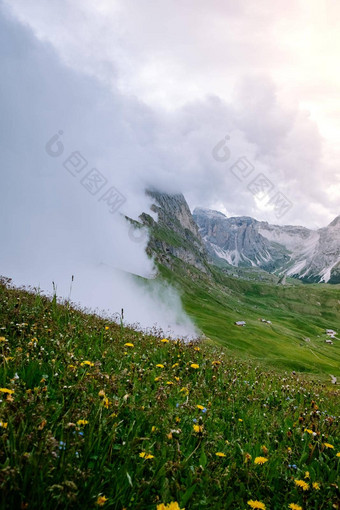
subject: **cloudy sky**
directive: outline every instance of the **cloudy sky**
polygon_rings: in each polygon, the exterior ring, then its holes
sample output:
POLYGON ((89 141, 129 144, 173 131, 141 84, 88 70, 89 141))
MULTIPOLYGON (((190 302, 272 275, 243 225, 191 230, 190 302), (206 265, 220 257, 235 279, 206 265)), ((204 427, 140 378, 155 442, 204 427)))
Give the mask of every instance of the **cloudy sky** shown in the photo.
MULTIPOLYGON (((229 215, 247 215, 278 224, 301 224, 314 228, 325 226, 340 213, 340 179, 339 158, 340 106, 339 39, 340 5, 333 0, 279 0, 275 1, 184 0, 1 0, 0 5, 0 132, 2 190, 2 273, 32 284, 50 281, 54 275, 71 274, 80 268, 101 267, 103 282, 109 267, 142 275, 152 275, 152 263, 144 255, 145 241, 133 243, 119 212, 135 217, 150 206, 143 193, 145 187, 153 186, 166 191, 183 192, 192 208, 200 206, 218 209, 229 215), (96 173, 104 186, 99 194, 71 167, 76 162, 79 171, 82 164, 96 173), (123 199, 116 214, 110 214, 110 193, 114 188, 123 199)), ((95 270, 92 279, 99 280, 95 270)))

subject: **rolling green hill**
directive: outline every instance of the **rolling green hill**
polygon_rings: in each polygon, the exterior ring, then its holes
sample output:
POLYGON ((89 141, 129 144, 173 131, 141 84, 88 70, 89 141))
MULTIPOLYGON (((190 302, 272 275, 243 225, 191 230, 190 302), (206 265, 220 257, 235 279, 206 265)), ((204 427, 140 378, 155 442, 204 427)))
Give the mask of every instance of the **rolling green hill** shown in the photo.
MULTIPOLYGON (((148 215, 143 215, 142 220, 150 232, 149 252, 157 261, 160 279, 164 279, 174 285, 181 295, 184 308, 205 336, 215 343, 226 347, 230 353, 245 359, 250 358, 266 362, 271 366, 314 374, 325 377, 330 374, 340 377, 340 285, 316 284, 304 284, 299 280, 288 278, 286 285, 278 285, 279 277, 255 268, 235 268, 223 262, 216 264, 216 259, 211 257, 205 247, 183 195, 169 195, 157 192, 149 192, 155 201, 154 212, 158 214, 157 222, 148 215), (339 333, 339 337, 333 340, 333 345, 326 344, 325 329, 333 329, 339 333), (234 323, 240 320, 246 321, 246 327, 237 327, 234 323), (265 318, 270 324, 260 321, 265 318)), ((152 281, 144 284, 153 285, 152 281)))

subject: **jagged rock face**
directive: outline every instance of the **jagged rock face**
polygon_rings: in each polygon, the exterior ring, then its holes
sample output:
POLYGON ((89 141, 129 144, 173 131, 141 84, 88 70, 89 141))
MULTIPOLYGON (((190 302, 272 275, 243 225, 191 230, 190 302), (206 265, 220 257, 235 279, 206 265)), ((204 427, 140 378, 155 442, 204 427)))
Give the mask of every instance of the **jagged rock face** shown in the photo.
POLYGON ((284 273, 310 281, 328 281, 332 283, 340 283, 340 215, 329 226, 315 231, 300 226, 285 226, 271 225, 266 222, 260 222, 250 217, 228 218, 220 212, 199 208, 194 211, 193 216, 199 228, 200 233, 211 255, 225 260, 230 264, 236 266, 256 266, 270 272, 284 273))
POLYGON ((171 260, 169 255, 176 257, 186 263, 195 267, 205 273, 209 273, 208 264, 208 254, 200 234, 198 227, 193 218, 186 200, 182 194, 169 194, 156 191, 150 191, 146 192, 154 199, 154 204, 151 209, 158 215, 157 221, 153 220, 150 215, 142 214, 142 222, 149 227, 151 234, 149 245, 149 251, 153 253, 161 263, 171 267, 171 260))

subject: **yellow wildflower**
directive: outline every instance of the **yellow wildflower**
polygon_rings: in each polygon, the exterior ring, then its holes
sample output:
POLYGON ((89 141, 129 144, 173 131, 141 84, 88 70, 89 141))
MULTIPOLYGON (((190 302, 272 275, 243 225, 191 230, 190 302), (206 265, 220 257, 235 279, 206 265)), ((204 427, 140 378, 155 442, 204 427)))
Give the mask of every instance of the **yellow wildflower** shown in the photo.
POLYGON ((179 367, 179 362, 178 364, 177 362, 173 364, 172 367, 173 368, 177 367, 178 365, 179 367))
POLYGON ((307 491, 309 488, 309 484, 302 480, 299 480, 295 479, 294 481, 296 486, 301 488, 303 491, 307 491))
POLYGON ((196 407, 201 410, 205 409, 205 407, 201 405, 197 405, 196 407))
POLYGON ((5 337, 0 337, 0 344, 2 342, 6 342, 7 341, 5 337))
POLYGON ((248 461, 252 459, 252 457, 248 452, 247 454, 246 452, 245 457, 244 463, 248 463, 248 461))
POLYGON ((162 364, 157 364, 156 367, 160 368, 164 368, 164 365, 162 364))
POLYGON ((100 506, 104 506, 104 505, 108 499, 104 496, 98 496, 97 500, 96 501, 96 505, 100 506))
POLYGON ((221 362, 216 360, 214 361, 212 361, 212 365, 215 366, 217 366, 221 364, 221 362))
POLYGON ((199 368, 199 365, 194 363, 193 362, 190 366, 192 367, 190 368, 197 369, 199 368))
POLYGON ((216 452, 215 455, 219 457, 226 457, 226 455, 222 452, 216 452))
POLYGON ((86 366, 84 365, 88 366, 92 366, 90 367, 94 366, 94 363, 90 361, 86 360, 82 362, 81 365, 82 366, 86 366))
POLYGON ((110 401, 109 400, 106 396, 104 397, 102 402, 105 408, 108 409, 110 405, 110 401))
POLYGON ((267 455, 269 451, 267 447, 264 445, 260 447, 262 448, 261 449, 264 454, 267 455))
POLYGON ((256 457, 254 461, 255 464, 259 464, 262 465, 268 461, 268 459, 264 457, 258 456, 260 457, 256 457))
POLYGON ((247 503, 251 508, 256 509, 262 510, 266 510, 265 504, 259 501, 249 500, 247 503))
POLYGON ((165 338, 164 338, 160 341, 163 343, 169 343, 169 340, 165 338))
POLYGON ((200 351, 200 347, 197 346, 195 347, 194 348, 195 351, 200 351))
POLYGON ((167 505, 163 503, 157 505, 157 510, 185 510, 183 507, 182 509, 178 506, 180 505, 176 502, 172 502, 168 504, 167 505))
POLYGON ((109 330, 109 326, 105 326, 105 329, 106 331, 109 330))
POLYGON ((129 347, 134 347, 134 344, 132 343, 128 343, 130 342, 126 343, 125 342, 124 346, 129 347))
POLYGON ((151 454, 147 453, 144 451, 140 453, 139 456, 140 457, 146 459, 151 459, 155 457, 151 454))
POLYGON ((240 422, 244 422, 242 421, 244 420, 239 418, 238 421, 240 422))
POLYGON ((334 449, 334 446, 333 445, 328 443, 324 443, 324 445, 325 447, 330 449, 334 449))
POLYGON ((340 457, 340 453, 339 451, 336 455, 336 457, 340 457))
POLYGON ((184 395, 188 395, 189 391, 187 387, 182 387, 184 388, 181 388, 180 392, 182 392, 186 394, 184 395))
POLYGON ((304 429, 304 432, 308 432, 307 433, 312 435, 313 433, 314 432, 310 429, 304 429))
POLYGON ((310 478, 310 474, 309 471, 306 471, 305 473, 305 477, 303 478, 308 479, 310 478))
POLYGON ((203 430, 203 426, 194 424, 193 427, 194 432, 199 433, 201 433, 203 430))
POLYGON ((167 381, 166 385, 167 384, 168 385, 172 385, 175 384, 171 381, 167 381))
POLYGON ((157 382, 161 379, 161 377, 158 377, 154 378, 154 381, 157 382))
POLYGON ((175 379, 178 383, 180 380, 180 378, 175 376, 175 379))
POLYGON ((8 422, 6 422, 0 421, 0 427, 5 428, 7 428, 8 424, 8 422))
POLYGON ((312 485, 313 489, 318 490, 320 490, 320 486, 318 482, 313 482, 312 485))
POLYGON ((83 425, 83 426, 88 424, 89 422, 86 420, 81 419, 77 421, 77 425, 79 426, 83 425))
POLYGON ((13 390, 6 388, 0 388, 0 392, 3 393, 8 394, 10 395, 14 393, 14 390, 13 390))
POLYGON ((151 431, 151 432, 155 432, 156 431, 156 427, 154 426, 152 426, 151 431))
POLYGON ((292 504, 289 504, 289 508, 292 510, 303 510, 303 508, 299 505, 294 503, 290 503, 292 504))

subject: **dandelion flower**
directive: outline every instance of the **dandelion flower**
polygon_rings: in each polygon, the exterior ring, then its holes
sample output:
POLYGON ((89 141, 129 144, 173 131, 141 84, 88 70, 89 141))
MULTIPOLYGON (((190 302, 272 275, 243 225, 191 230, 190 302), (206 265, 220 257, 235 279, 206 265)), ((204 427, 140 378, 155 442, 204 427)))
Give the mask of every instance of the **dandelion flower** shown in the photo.
POLYGON ((187 387, 182 387, 184 388, 181 388, 180 392, 182 392, 186 394, 184 395, 188 395, 189 391, 187 387))
POLYGON ((299 505, 294 503, 290 503, 292 504, 289 504, 289 508, 292 510, 303 510, 303 508, 299 505))
POLYGON ((201 433, 203 430, 203 426, 194 424, 193 427, 194 432, 199 433, 201 433))
POLYGON ((105 329, 106 331, 109 330, 109 326, 105 326, 105 329))
POLYGON ((304 429, 304 432, 308 432, 306 433, 313 435, 313 431, 310 429, 304 429))
POLYGON ((172 385, 175 384, 171 381, 167 381, 166 385, 167 384, 168 385, 172 385))
POLYGON ((155 457, 151 454, 147 453, 144 451, 140 453, 139 456, 140 457, 146 459, 151 459, 155 457))
POLYGON ((83 425, 83 426, 88 424, 89 422, 86 420, 81 419, 77 421, 77 425, 79 426, 83 425))
POLYGON ((157 505, 157 510, 186 510, 183 508, 184 509, 180 509, 180 507, 178 503, 176 502, 172 502, 167 505, 163 503, 157 505))
POLYGON ((7 388, 0 388, 0 392, 11 395, 11 394, 15 393, 13 392, 15 391, 7 388))
POLYGON ((5 337, 0 337, 0 344, 2 342, 6 342, 7 341, 5 337))
POLYGON ((264 457, 258 456, 260 457, 256 457, 254 461, 255 464, 259 464, 262 465, 268 461, 268 459, 264 457))
POLYGON ((196 407, 201 410, 205 409, 205 407, 201 405, 197 405, 196 407))
POLYGON ((336 457, 340 457, 340 453, 339 451, 336 455, 336 457))
POLYGON ((317 482, 313 482, 312 485, 313 489, 318 490, 320 490, 320 484, 317 482))
POLYGON ((244 422, 242 421, 244 420, 239 418, 238 421, 240 422, 244 422))
POLYGON ((84 365, 89 366, 91 367, 94 366, 94 363, 90 361, 86 360, 82 362, 81 365, 82 366, 86 366, 84 365))
POLYGON ((215 455, 219 457, 226 457, 226 455, 222 452, 216 452, 215 455))
POLYGON ((160 368, 164 368, 164 365, 162 364, 157 364, 156 367, 160 368))
POLYGON ((305 474, 305 479, 309 479, 310 478, 310 474, 309 471, 306 471, 305 474))
POLYGON ((309 484, 302 480, 299 480, 295 479, 294 481, 296 486, 300 488, 304 491, 307 491, 309 488, 309 484))
POLYGON ((96 501, 96 505, 100 506, 104 506, 104 505, 108 499, 104 496, 98 496, 97 500, 96 501))
POLYGON ((130 342, 126 343, 125 342, 124 346, 129 347, 134 347, 134 344, 132 343, 128 343, 130 342))
POLYGON ((6 422, 0 421, 0 427, 3 428, 7 428, 8 424, 8 422, 6 422))
POLYGON ((325 447, 330 449, 334 449, 334 446, 333 445, 328 443, 324 443, 324 445, 325 447))
POLYGON ((266 510, 265 504, 264 503, 259 501, 249 500, 247 503, 251 508, 256 509, 262 510, 266 510))
POLYGON ((200 347, 197 346, 193 349, 196 351, 200 351, 200 347))
POLYGON ((179 362, 178 364, 177 362, 173 364, 172 367, 173 368, 177 367, 178 365, 179 367, 179 362))
POLYGON ((169 343, 169 340, 165 338, 164 338, 160 341, 163 343, 169 343))
POLYGON ((216 360, 214 361, 212 361, 212 365, 215 366, 217 366, 221 364, 221 362, 216 360))
POLYGON ((199 365, 194 363, 193 362, 190 366, 192 367, 190 368, 197 369, 199 368, 199 365))

